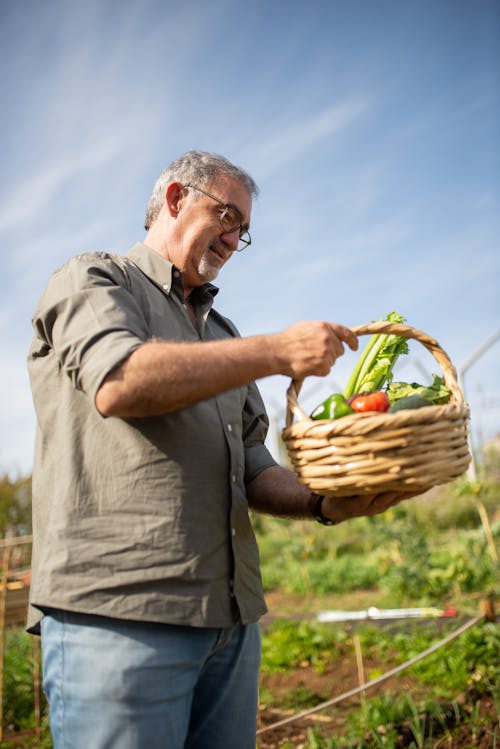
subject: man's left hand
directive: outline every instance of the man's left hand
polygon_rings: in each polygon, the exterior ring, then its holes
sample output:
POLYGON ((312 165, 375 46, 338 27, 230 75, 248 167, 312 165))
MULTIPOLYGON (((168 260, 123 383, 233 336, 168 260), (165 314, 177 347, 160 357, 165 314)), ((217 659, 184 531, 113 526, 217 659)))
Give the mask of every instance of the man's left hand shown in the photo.
POLYGON ((388 509, 404 500, 417 496, 423 492, 419 491, 405 491, 397 492, 393 491, 376 494, 372 494, 340 497, 336 496, 325 496, 322 505, 322 514, 331 521, 338 522, 360 516, 371 516, 385 512, 388 509))

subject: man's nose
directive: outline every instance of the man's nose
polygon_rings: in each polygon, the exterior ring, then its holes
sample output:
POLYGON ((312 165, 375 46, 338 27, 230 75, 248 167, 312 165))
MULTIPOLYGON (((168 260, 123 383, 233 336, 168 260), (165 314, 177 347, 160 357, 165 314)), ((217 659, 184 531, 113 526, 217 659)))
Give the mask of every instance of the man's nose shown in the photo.
POLYGON ((239 228, 237 227, 231 231, 227 231, 222 233, 221 237, 224 243, 228 246, 231 251, 236 251, 238 247, 239 241, 239 228))

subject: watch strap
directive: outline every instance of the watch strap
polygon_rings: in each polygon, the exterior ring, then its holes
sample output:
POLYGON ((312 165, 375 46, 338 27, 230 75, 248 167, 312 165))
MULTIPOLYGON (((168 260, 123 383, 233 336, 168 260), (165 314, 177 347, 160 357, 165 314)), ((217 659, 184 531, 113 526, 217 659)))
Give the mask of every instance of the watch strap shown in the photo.
POLYGON ((313 495, 314 502, 313 509, 313 516, 317 522, 323 525, 327 526, 331 526, 337 524, 336 521, 330 519, 325 516, 322 511, 322 504, 325 497, 324 495, 313 495))

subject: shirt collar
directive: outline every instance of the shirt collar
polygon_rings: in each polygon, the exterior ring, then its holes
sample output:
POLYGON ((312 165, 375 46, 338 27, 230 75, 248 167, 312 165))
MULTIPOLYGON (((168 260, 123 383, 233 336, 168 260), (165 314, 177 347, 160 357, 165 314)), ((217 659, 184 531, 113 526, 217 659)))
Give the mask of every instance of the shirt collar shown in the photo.
MULTIPOLYGON (((138 242, 127 252, 127 257, 134 262, 145 275, 156 285, 162 289, 165 293, 170 294, 173 286, 178 283, 182 287, 182 273, 169 261, 142 242, 138 242)), ((218 293, 219 288, 210 283, 206 283, 195 290, 197 296, 201 299, 209 295, 212 299, 218 293)))

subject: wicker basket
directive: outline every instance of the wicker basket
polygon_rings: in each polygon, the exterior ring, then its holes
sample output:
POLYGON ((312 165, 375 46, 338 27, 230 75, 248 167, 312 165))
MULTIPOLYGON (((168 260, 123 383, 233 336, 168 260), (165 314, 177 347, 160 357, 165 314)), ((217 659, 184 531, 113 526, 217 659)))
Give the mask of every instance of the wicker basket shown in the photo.
POLYGON ((304 413, 297 401, 303 381, 293 380, 288 388, 286 426, 282 434, 292 466, 300 481, 316 493, 343 496, 388 491, 425 491, 433 486, 451 481, 464 473, 470 462, 467 431, 469 411, 457 382, 455 369, 446 354, 435 340, 424 333, 408 326, 382 321, 354 327, 353 331, 358 335, 385 333, 394 334, 419 341, 434 357, 440 366, 444 382, 451 391, 451 401, 445 405, 403 410, 392 413, 358 413, 333 420, 313 420, 304 413))

